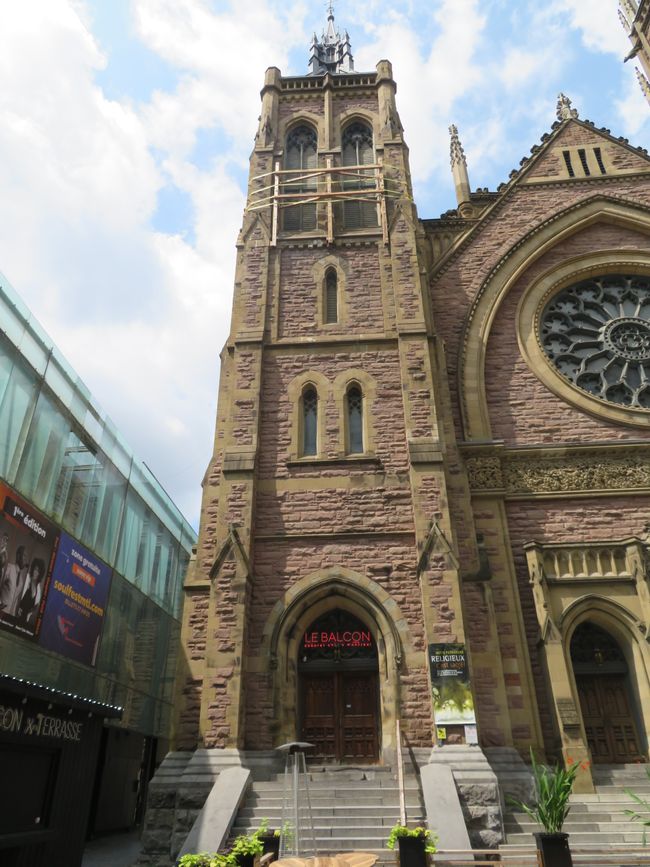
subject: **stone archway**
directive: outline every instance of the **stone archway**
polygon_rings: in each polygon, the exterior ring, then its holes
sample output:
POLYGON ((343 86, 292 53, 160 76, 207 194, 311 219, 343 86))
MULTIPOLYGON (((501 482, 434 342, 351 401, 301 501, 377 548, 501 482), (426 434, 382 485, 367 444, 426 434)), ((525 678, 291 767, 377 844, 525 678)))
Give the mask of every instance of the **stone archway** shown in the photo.
POLYGON ((637 725, 638 714, 630 688, 629 667, 621 646, 610 632, 590 620, 584 620, 574 630, 570 643, 570 657, 588 746, 594 763, 624 763, 644 760, 641 749, 637 725))
POLYGON ((298 653, 306 631, 318 618, 334 610, 345 612, 365 624, 371 633, 377 650, 379 761, 392 761, 395 745, 395 727, 399 714, 400 693, 399 673, 405 653, 411 652, 411 639, 405 618, 390 595, 372 580, 346 569, 335 567, 307 577, 296 583, 274 607, 264 632, 263 653, 267 655, 272 679, 274 724, 277 744, 297 739, 300 733, 298 653))

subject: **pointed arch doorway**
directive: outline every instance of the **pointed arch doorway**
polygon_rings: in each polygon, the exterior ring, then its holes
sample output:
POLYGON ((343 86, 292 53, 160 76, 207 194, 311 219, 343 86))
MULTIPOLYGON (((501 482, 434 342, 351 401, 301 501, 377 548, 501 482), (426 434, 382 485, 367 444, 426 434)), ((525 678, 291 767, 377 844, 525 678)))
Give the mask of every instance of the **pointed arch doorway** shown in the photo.
POLYGON ((300 642, 298 662, 298 686, 300 714, 300 739, 312 743, 314 748, 309 752, 310 757, 320 762, 376 763, 379 759, 380 727, 378 651, 375 638, 370 629, 360 620, 349 612, 342 609, 334 609, 322 615, 310 624, 300 642))
POLYGON ((587 621, 577 627, 571 640, 571 656, 587 740, 593 762, 597 764, 608 764, 645 761, 640 745, 636 722, 635 705, 630 688, 628 663, 622 650, 615 638, 597 624, 587 621))

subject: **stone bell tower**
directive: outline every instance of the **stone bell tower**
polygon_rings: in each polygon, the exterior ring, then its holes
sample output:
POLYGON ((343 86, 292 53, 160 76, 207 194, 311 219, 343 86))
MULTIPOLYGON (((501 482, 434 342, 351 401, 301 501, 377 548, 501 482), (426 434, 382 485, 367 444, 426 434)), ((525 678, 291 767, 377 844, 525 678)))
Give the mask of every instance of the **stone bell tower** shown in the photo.
POLYGON ((407 148, 396 104, 391 64, 383 59, 372 73, 353 72, 349 38, 337 33, 331 8, 326 33, 312 44, 309 75, 284 78, 276 67, 266 71, 259 126, 251 159, 246 208, 239 239, 231 332, 223 351, 214 454, 205 477, 199 546, 187 580, 182 640, 189 665, 180 684, 177 744, 182 748, 267 750, 292 739, 309 738, 323 760, 385 762, 394 754, 397 719, 412 747, 430 748, 436 741, 428 656, 429 645, 465 642, 454 528, 448 506, 451 488, 459 486, 442 351, 431 318, 424 267, 424 237, 413 200, 407 148), (304 635, 329 635, 327 646, 305 646, 304 635), (369 634, 365 649, 343 637, 369 634))

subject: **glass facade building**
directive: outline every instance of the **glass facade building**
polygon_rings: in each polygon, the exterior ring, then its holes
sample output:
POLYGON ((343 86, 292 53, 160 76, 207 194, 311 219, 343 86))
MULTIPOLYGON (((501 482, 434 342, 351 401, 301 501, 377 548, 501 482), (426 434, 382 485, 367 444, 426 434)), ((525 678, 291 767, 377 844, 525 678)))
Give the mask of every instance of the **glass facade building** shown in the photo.
POLYGON ((0 672, 124 708, 121 726, 151 736, 168 737, 177 653, 183 579, 196 535, 146 466, 135 457, 110 420, 97 407, 85 386, 5 279, 0 276, 0 479, 113 570, 110 590, 94 667, 49 651, 18 634, 0 631, 0 672))

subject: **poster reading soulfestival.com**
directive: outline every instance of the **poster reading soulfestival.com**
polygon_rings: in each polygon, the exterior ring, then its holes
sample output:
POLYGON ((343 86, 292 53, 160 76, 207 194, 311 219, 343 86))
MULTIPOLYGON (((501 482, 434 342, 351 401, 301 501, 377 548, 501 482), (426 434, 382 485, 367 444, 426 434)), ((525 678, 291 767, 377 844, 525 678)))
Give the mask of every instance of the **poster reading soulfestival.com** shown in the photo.
POLYGON ((39 639, 42 646, 88 665, 95 665, 112 572, 109 567, 64 532, 60 532, 60 539, 49 588, 39 639))
POLYGON ((109 567, 71 537, 54 525, 7 486, 0 482, 0 627, 38 641, 44 647, 88 665, 95 665, 112 573, 109 567))
POLYGON ((8 487, 0 483, 0 625, 4 628, 32 638, 38 636, 47 590, 47 584, 58 537, 58 529, 8 487))
POLYGON ((435 718, 437 726, 460 725, 473 726, 476 722, 473 699, 470 686, 465 644, 429 644, 429 656, 435 718))

